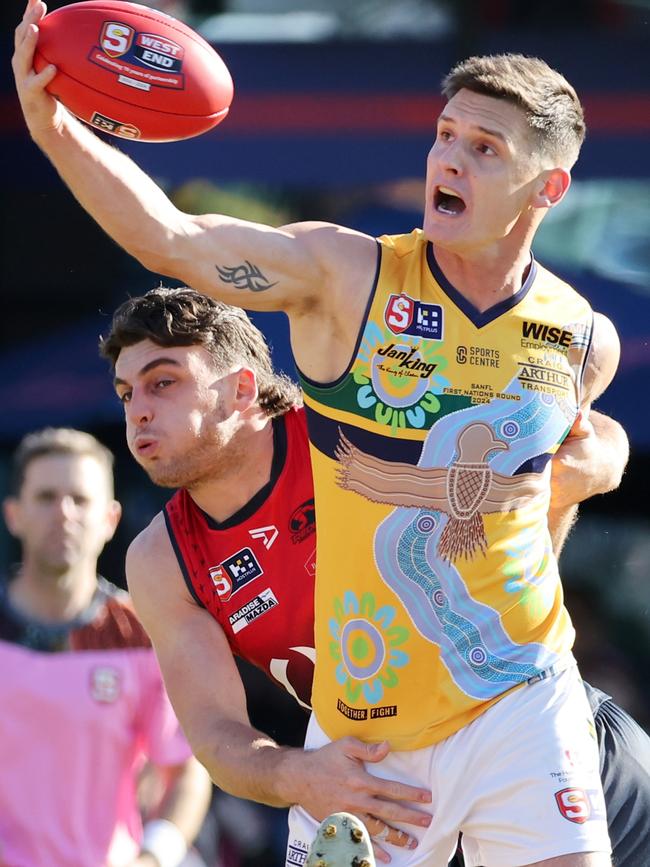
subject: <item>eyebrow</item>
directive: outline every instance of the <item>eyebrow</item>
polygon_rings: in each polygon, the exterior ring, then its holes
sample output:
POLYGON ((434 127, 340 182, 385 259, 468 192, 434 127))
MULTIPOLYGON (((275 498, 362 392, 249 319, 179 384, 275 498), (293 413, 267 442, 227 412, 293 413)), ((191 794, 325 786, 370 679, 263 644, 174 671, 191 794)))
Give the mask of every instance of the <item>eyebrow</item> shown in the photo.
MULTIPOLYGON (((160 357, 153 360, 144 365, 136 375, 136 378, 142 376, 159 366, 168 365, 179 367, 183 366, 175 358, 169 357, 160 357)), ((129 384, 124 380, 116 376, 114 378, 114 386, 125 385, 129 384)))
MULTIPOLYGON (((507 139, 500 131, 491 129, 480 125, 474 125, 474 128, 484 133, 485 134, 500 140, 505 143, 507 143, 507 139)), ((453 124, 456 123, 455 119, 442 113, 438 118, 438 122, 442 121, 453 124)))

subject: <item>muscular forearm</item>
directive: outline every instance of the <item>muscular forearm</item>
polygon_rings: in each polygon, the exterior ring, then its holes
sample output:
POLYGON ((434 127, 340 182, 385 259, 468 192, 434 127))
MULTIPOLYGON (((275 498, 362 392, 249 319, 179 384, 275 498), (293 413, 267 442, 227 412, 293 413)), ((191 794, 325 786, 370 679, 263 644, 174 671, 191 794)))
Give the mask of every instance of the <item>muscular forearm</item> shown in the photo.
MULTIPOLYGON (((233 794, 279 807, 298 804, 319 821, 334 811, 348 811, 372 821, 373 832, 382 831, 385 835, 384 821, 391 827, 400 822, 428 826, 431 818, 427 811, 407 803, 428 804, 431 800, 429 791, 376 777, 366 770, 366 764, 383 761, 389 751, 388 743, 367 744, 350 737, 331 742, 317 749, 300 749, 280 747, 271 739, 239 722, 230 721, 219 727, 218 738, 205 752, 195 746, 201 759, 210 768, 215 782, 233 794)), ((389 841, 401 846, 413 845, 412 837, 389 829, 389 841)))
POLYGON ((277 807, 286 807, 297 802, 298 795, 291 783, 292 769, 304 754, 304 750, 281 746, 268 736, 244 723, 233 720, 224 721, 212 725, 203 735, 194 736, 189 732, 190 743, 196 756, 205 767, 216 785, 232 795, 277 807))
POLYGON ((66 112, 57 128, 33 133, 34 138, 80 203, 113 239, 150 270, 175 276, 173 258, 167 253, 171 236, 179 227, 180 214, 160 188, 123 153, 101 140, 82 124, 66 112))

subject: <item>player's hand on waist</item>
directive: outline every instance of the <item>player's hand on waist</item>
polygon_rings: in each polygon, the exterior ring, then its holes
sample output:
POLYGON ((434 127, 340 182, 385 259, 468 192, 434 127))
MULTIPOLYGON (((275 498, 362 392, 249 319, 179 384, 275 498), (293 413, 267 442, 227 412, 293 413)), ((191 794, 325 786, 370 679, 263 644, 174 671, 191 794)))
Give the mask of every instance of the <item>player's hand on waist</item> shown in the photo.
POLYGON ((388 743, 368 744, 351 737, 346 737, 317 749, 304 751, 300 759, 301 768, 297 769, 294 803, 299 804, 320 822, 331 813, 342 811, 353 813, 365 823, 373 840, 377 857, 386 862, 390 859, 382 844, 386 842, 402 847, 414 848, 418 844, 415 836, 396 826, 404 824, 427 828, 433 816, 428 812, 411 804, 430 804, 432 795, 429 790, 392 780, 379 778, 366 771, 365 763, 376 763, 384 759, 389 751, 388 743))
POLYGON ((36 73, 33 67, 34 55, 38 40, 38 24, 45 15, 46 7, 42 0, 29 0, 23 19, 15 31, 15 48, 12 63, 18 95, 27 125, 34 139, 40 133, 56 129, 60 126, 66 113, 64 107, 44 89, 55 77, 56 69, 50 65, 45 67, 40 73, 36 73))

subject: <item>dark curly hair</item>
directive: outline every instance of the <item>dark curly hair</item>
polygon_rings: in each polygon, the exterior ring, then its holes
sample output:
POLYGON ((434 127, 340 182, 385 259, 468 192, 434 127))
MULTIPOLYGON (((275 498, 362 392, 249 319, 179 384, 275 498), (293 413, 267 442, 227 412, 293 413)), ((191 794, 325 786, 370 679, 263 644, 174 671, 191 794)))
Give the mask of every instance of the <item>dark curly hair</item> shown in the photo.
POLYGON ((239 361, 253 369, 257 377, 259 405, 268 416, 273 417, 281 415, 302 402, 299 388, 290 378, 274 371, 266 339, 243 310, 203 295, 187 287, 171 288, 160 286, 141 296, 130 298, 115 311, 108 335, 100 339, 100 352, 114 367, 122 349, 147 339, 163 347, 201 345, 213 356, 216 368, 222 370, 239 361))

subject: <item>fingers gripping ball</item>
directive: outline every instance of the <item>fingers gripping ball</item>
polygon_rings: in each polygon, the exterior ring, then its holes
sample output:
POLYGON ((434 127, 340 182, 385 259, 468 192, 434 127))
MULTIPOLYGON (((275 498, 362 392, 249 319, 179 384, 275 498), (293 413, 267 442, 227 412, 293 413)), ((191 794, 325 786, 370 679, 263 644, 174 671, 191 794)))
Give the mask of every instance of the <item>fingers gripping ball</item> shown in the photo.
POLYGON ((42 19, 34 66, 37 72, 51 63, 57 67, 57 74, 47 88, 76 116, 98 129, 123 138, 154 142, 179 140, 199 135, 220 123, 227 115, 233 94, 233 83, 227 67, 213 48, 187 25, 157 10, 121 0, 85 0, 55 10, 42 19))

